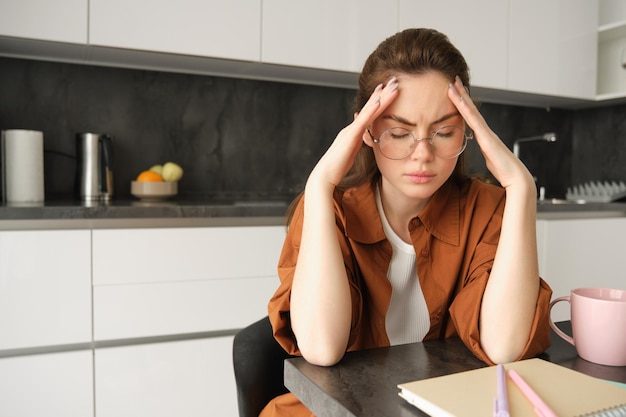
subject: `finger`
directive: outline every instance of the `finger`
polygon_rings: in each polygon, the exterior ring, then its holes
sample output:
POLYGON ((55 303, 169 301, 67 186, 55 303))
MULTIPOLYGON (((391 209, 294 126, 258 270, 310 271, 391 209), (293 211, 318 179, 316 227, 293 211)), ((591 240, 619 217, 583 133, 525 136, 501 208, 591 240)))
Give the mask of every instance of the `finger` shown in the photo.
POLYGON ((457 76, 454 82, 449 84, 448 95, 450 99, 457 108, 471 129, 475 131, 483 129, 487 127, 486 122, 476 107, 467 90, 458 76, 457 76))
POLYGON ((399 84, 396 77, 392 77, 386 84, 379 84, 374 91, 365 105, 357 115, 353 123, 357 128, 363 130, 373 122, 393 101, 397 97, 399 84))
POLYGON ((354 119, 351 123, 341 130, 331 145, 332 149, 344 149, 347 147, 355 152, 362 143, 362 138, 365 133, 366 129, 376 117, 378 117, 397 95, 398 82, 393 76, 385 85, 381 84, 376 87, 360 112, 355 113, 354 119), (358 145, 358 148, 353 148, 358 145))
POLYGON ((468 91, 463 85, 458 75, 454 82, 450 83, 448 93, 450 99, 457 108, 469 127, 474 132, 474 136, 486 160, 496 156, 496 152, 508 149, 495 133, 492 131, 470 97, 468 91))

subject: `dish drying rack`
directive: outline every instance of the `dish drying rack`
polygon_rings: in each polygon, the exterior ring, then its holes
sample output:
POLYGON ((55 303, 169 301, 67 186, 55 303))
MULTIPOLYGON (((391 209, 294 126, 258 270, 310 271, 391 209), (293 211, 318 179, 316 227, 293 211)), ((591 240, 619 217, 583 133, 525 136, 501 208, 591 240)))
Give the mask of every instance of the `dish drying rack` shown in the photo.
POLYGON ((570 201, 600 202, 604 203, 615 202, 626 198, 626 183, 623 181, 613 181, 595 182, 591 181, 582 184, 567 188, 566 195, 566 199, 570 201))

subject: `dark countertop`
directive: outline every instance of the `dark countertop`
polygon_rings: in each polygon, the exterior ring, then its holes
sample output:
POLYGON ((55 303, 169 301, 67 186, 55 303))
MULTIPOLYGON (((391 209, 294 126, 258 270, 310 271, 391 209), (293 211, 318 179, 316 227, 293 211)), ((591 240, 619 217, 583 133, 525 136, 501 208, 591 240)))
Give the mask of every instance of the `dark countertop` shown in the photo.
MULTIPOLYGON (((114 199, 109 203, 87 202, 69 198, 63 199, 51 199, 40 205, 0 205, 0 229, 7 229, 7 222, 18 222, 14 226, 20 223, 36 221, 46 221, 49 229, 51 222, 61 221, 67 224, 61 228, 68 228, 67 221, 78 221, 87 222, 92 227, 114 227, 115 221, 125 220, 129 224, 138 224, 149 219, 163 222, 170 221, 172 226, 185 220, 187 225, 205 225, 223 223, 229 218, 230 223, 243 224, 284 224, 284 217, 291 198, 270 199, 266 198, 257 199, 191 198, 178 197, 170 200, 146 201, 134 198, 124 199, 114 199)), ((626 217, 626 203, 591 203, 587 204, 538 204, 537 219, 556 219, 626 217)))
POLYGON ((133 227, 149 227, 233 225, 282 225, 290 200, 233 200, 202 198, 185 199, 181 198, 157 201, 145 201, 132 198, 130 199, 115 199, 107 203, 101 202, 86 202, 71 199, 47 200, 42 204, 34 205, 0 205, 0 229, 66 228, 133 227))
POLYGON ((114 200, 108 203, 100 202, 84 202, 77 200, 46 201, 45 203, 37 205, 11 205, 3 204, 0 208, 0 220, 39 219, 88 219, 153 218, 186 217, 257 217, 261 216, 278 217, 284 216, 289 203, 285 201, 270 201, 198 200, 176 200, 146 201, 134 199, 135 200, 114 200))
POLYGON ((545 219, 549 220, 568 219, 623 217, 626 217, 626 203, 619 202, 611 203, 588 203, 580 204, 569 202, 564 202, 564 200, 554 200, 558 203, 539 202, 537 206, 537 219, 545 219))

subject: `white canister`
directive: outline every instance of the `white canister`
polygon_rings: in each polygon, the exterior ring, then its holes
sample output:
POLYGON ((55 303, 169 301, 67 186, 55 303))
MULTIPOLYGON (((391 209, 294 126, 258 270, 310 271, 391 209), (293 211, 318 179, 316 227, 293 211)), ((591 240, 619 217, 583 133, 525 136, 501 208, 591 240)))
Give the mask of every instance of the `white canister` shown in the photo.
POLYGON ((4 199, 7 204, 35 204, 44 202, 44 157, 43 132, 31 130, 12 129, 2 131, 3 181, 4 199))

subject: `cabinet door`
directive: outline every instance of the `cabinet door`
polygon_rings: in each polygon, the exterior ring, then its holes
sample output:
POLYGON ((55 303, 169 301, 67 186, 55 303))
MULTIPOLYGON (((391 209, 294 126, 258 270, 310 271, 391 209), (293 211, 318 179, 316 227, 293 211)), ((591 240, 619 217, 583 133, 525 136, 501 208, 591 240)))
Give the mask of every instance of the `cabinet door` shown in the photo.
MULTIPOLYGON (((553 298, 569 295, 571 290, 580 287, 596 286, 622 289, 626 289, 626 281, 623 270, 624 247, 626 247, 626 218, 604 218, 600 219, 543 220, 540 228, 542 235, 540 250, 540 273, 553 290, 553 298)), ((552 318, 556 321, 568 320, 570 316, 568 303, 559 303, 553 311, 552 318)))
POLYGON ((0 358, 0 415, 10 417, 88 417, 94 415, 93 390, 93 354, 91 350, 4 358, 0 358))
POLYGON ((541 94, 589 99, 593 99, 596 94, 597 38, 598 8, 598 0, 510 0, 510 9, 509 82, 508 86, 510 90, 541 94))
POLYGON ((7 349, 91 342, 91 232, 87 230, 48 230, 44 231, 0 231, 0 349, 7 349))
POLYGON ((254 278, 232 278, 220 280, 102 286, 94 287, 94 337, 95 341, 177 334, 182 334, 239 329, 267 315, 267 305, 278 284, 278 278, 271 276, 254 278))
POLYGON ((44 0, 0 0, 0 35, 15 37, 83 44, 87 43, 87 20, 88 0, 58 0, 54 1, 44 0))
POLYGON ((625 71, 623 66, 626 65, 626 1, 622 0, 600 0, 599 14, 598 45, 597 86, 598 99, 610 99, 626 97, 626 82, 625 71))
POLYGON ((256 227, 234 227, 123 229, 95 230, 93 234, 94 294, 94 340, 102 340, 239 329, 267 315, 267 303, 278 285, 277 264, 285 234, 285 226, 260 226, 256 227))
POLYGON ((97 417, 134 417, 138 416, 165 417, 178 416, 195 417, 214 416, 235 417, 237 413, 237 402, 232 360, 232 346, 233 336, 215 338, 99 349, 95 350, 95 379, 96 413, 97 417))
POLYGON ((286 231, 285 226, 249 226, 245 227, 212 227, 121 229, 102 229, 93 231, 93 281, 94 285, 121 285, 125 284, 181 282, 218 279, 254 277, 275 275, 278 259, 286 231))
POLYGON ((260 48, 261 0, 233 0, 228 2, 216 0, 181 0, 177 1, 125 0, 91 0, 89 11, 89 44, 96 45, 180 54, 243 60, 258 61, 260 57, 260 48))
POLYGON ((378 44, 397 30, 397 3, 380 0, 321 0, 313 1, 263 0, 262 62, 268 63, 353 72, 360 72, 365 60, 378 44))
POLYGON ((507 74, 508 1, 498 0, 476 0, 472 1, 458 0, 441 0, 436 2, 428 0, 399 0, 399 19, 400 29, 415 27, 434 28, 447 35, 451 41, 461 52, 469 65, 472 85, 481 87, 502 89, 506 88, 507 74))

